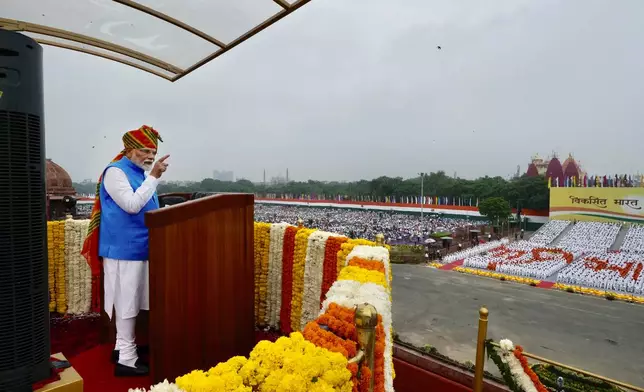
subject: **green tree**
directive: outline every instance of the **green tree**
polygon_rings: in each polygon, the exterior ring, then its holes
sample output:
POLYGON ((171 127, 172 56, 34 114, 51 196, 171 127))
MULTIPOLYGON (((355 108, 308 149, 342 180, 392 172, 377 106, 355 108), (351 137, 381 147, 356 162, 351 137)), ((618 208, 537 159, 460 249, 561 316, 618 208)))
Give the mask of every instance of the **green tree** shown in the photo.
MULTIPOLYGON (((233 182, 220 181, 208 178, 195 182, 163 182, 159 185, 158 193, 185 192, 241 192, 254 193, 261 197, 269 194, 279 197, 286 195, 297 197, 301 195, 311 195, 332 199, 338 196, 357 201, 364 200, 383 201, 388 197, 395 197, 397 201, 407 197, 420 197, 421 187, 420 177, 407 178, 382 176, 371 180, 361 180, 353 182, 331 182, 310 180, 298 182, 293 180, 287 184, 268 184, 256 183, 243 179, 233 182)), ((549 201, 549 191, 544 177, 529 177, 525 176, 509 180, 499 177, 484 177, 473 180, 450 177, 442 171, 426 174, 424 181, 424 196, 447 197, 450 203, 459 201, 465 205, 489 198, 498 197, 505 199, 511 207, 540 210, 547 209, 549 201)), ((86 194, 95 193, 95 183, 73 183, 78 193, 86 194)))
POLYGON ((479 213, 482 215, 487 217, 492 223, 496 223, 509 217, 511 213, 511 209, 510 205, 508 201, 501 197, 491 197, 486 199, 479 203, 479 213))

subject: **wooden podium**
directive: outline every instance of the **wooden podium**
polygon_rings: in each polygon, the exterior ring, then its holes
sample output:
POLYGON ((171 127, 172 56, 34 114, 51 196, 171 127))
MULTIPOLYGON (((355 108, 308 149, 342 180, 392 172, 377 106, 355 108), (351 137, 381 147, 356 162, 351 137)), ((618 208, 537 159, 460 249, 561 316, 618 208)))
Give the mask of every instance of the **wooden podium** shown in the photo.
POLYGON ((176 377, 197 369, 205 370, 235 355, 248 355, 254 346, 254 196, 250 194, 223 194, 198 199, 156 210, 145 215, 145 222, 149 229, 149 269, 150 301, 149 324, 150 362, 152 383, 157 383, 167 379, 173 382, 176 377))

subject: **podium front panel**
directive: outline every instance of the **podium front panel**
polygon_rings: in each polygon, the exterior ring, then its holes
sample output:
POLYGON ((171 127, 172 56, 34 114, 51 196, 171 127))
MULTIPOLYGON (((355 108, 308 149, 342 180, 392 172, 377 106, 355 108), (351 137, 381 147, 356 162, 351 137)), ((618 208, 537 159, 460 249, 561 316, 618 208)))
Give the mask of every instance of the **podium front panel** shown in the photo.
POLYGON ((146 215, 146 223, 150 230, 150 248, 149 273, 150 295, 149 330, 151 376, 154 384, 167 378, 171 382, 177 377, 196 369, 207 370, 218 363, 236 355, 247 356, 254 346, 254 313, 253 228, 254 196, 246 194, 230 194, 213 196, 160 209, 146 215))

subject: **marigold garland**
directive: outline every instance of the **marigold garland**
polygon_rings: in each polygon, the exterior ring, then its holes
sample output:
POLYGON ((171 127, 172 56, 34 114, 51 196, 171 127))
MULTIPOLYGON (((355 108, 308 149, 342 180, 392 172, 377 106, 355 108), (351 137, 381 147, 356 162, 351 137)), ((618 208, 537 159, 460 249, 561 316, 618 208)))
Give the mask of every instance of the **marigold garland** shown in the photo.
POLYGON ((260 324, 264 321, 266 313, 267 286, 268 268, 268 261, 270 246, 270 223, 255 222, 254 227, 254 240, 255 290, 255 321, 260 324))
POLYGON ((377 261, 373 260, 368 260, 360 258, 353 258, 349 261, 348 266, 353 266, 362 268, 367 270, 371 270, 380 272, 385 275, 385 268, 382 262, 377 261))
POLYGON ((54 256, 54 242, 53 229, 55 222, 47 222, 47 240, 48 262, 48 278, 49 300, 49 311, 53 313, 56 309, 56 268, 54 256))
POLYGON ((626 294, 585 287, 573 285, 569 285, 561 283, 555 283, 553 287, 554 289, 586 295, 589 295, 603 297, 612 296, 614 299, 624 301, 636 303, 640 304, 644 304, 644 297, 640 296, 626 294))
POLYGON ((361 245, 376 246, 375 242, 363 239, 349 239, 341 245, 341 249, 338 251, 337 258, 337 271, 338 273, 345 267, 346 263, 346 259, 349 254, 355 246, 361 245))
POLYGON ((223 391, 247 392, 256 391, 285 391, 300 392, 315 391, 319 392, 336 390, 346 392, 352 391, 351 371, 347 367, 347 359, 340 354, 329 351, 305 340, 300 333, 293 333, 288 337, 281 337, 276 342, 260 341, 247 358, 239 356, 217 365, 206 372, 197 370, 175 379, 177 386, 186 392, 223 391))
POLYGON ((513 352, 514 356, 518 359, 521 364, 524 371, 526 373, 533 383, 538 392, 549 392, 547 388, 543 385, 536 374, 531 368, 526 357, 522 353, 523 349, 520 345, 516 345, 513 352))
POLYGON ((293 277, 293 265, 295 245, 295 237, 300 228, 291 226, 287 228, 284 235, 282 267, 282 286, 280 316, 280 328, 283 333, 288 334, 292 333, 291 324, 291 309, 293 277))
POLYGON ((527 284, 535 286, 542 282, 536 279, 516 276, 482 270, 477 269, 473 268, 463 267, 455 267, 453 270, 457 272, 464 273, 486 277, 510 281, 518 283, 527 284))
POLYGON ((340 273, 337 280, 351 280, 356 281, 362 283, 372 283, 380 285, 384 287, 388 285, 386 281, 384 273, 377 271, 371 270, 367 270, 360 267, 352 266, 346 266, 340 273))
POLYGON ((345 237, 330 237, 327 241, 325 250, 322 282, 320 300, 322 302, 327 292, 333 283, 337 278, 338 270, 337 265, 338 253, 345 242, 349 239, 345 237))
POLYGON ((255 278, 259 288, 256 292, 256 315, 260 321, 270 317, 273 312, 278 311, 280 328, 286 333, 302 327, 302 333, 294 332, 274 343, 264 341, 257 344, 248 358, 236 357, 205 372, 197 370, 176 379, 177 386, 188 392, 220 390, 225 391, 307 391, 320 392, 333 390, 367 392, 371 375, 368 367, 348 363, 347 359, 355 356, 358 348, 357 333, 354 322, 356 303, 373 303, 379 311, 376 330, 376 340, 373 378, 376 392, 392 392, 394 372, 392 358, 393 346, 391 320, 391 268, 388 251, 367 240, 351 240, 316 230, 289 226, 284 228, 283 237, 279 238, 275 225, 255 224, 255 278), (310 295, 316 298, 324 299, 323 309, 314 320, 303 325, 312 310, 310 295), (281 274, 280 306, 275 305, 272 300, 276 288, 275 271, 281 274), (281 270, 275 270, 277 251, 275 247, 281 240, 281 270), (262 313, 262 301, 269 303, 268 314, 262 313), (308 297, 305 305, 303 295, 308 297))
POLYGON ((330 351, 340 353, 348 359, 354 357, 357 353, 357 343, 354 341, 344 339, 336 335, 335 333, 322 329, 318 321, 310 321, 305 327, 302 333, 305 339, 315 344, 316 346, 325 348, 330 351))
POLYGON ((67 310, 67 295, 65 263, 65 235, 64 231, 65 223, 64 221, 53 222, 53 253, 55 273, 55 278, 56 282, 55 286, 56 290, 56 313, 65 314, 67 310))
POLYGON ((301 324, 302 300, 304 285, 304 274, 306 254, 308 247, 308 238, 316 230, 303 228, 297 232, 295 239, 295 244, 293 261, 292 288, 291 311, 291 328, 293 331, 297 331, 301 329, 301 324))

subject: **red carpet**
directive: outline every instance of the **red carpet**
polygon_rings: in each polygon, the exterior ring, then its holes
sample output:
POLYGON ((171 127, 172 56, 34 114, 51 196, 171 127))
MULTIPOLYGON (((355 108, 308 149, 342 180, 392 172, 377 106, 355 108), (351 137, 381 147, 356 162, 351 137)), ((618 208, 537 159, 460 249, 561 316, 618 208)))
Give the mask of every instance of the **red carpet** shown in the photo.
POLYGON ((542 288, 544 289, 548 289, 552 288, 555 284, 555 282, 543 281, 541 281, 536 287, 542 288))
POLYGON ((92 392, 127 392, 129 388, 150 388, 150 381, 149 377, 118 378, 114 376, 114 365, 110 363, 110 357, 112 349, 112 345, 100 345, 70 358, 70 362, 83 379, 84 383, 84 390, 92 392))
MULTIPOLYGON (((150 377, 117 378, 113 376, 114 366, 110 361, 111 352, 113 348, 110 344, 99 345, 98 341, 100 326, 98 317, 91 316, 79 318, 52 318, 51 325, 52 352, 62 352, 83 379, 85 391, 94 392, 126 392, 131 388, 150 388, 150 377)), ((256 331, 256 341, 265 340, 274 341, 280 336, 273 332, 256 331)))
POLYGON ((451 270, 457 267, 462 266, 464 260, 458 260, 451 263, 445 265, 440 268, 442 270, 451 270))

